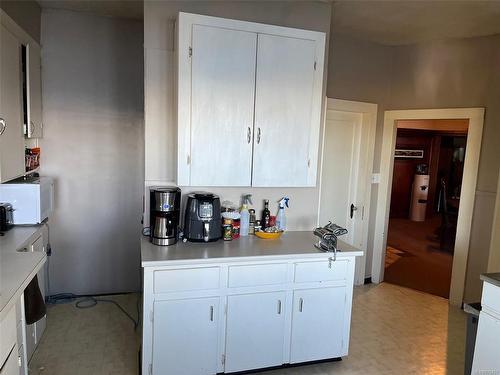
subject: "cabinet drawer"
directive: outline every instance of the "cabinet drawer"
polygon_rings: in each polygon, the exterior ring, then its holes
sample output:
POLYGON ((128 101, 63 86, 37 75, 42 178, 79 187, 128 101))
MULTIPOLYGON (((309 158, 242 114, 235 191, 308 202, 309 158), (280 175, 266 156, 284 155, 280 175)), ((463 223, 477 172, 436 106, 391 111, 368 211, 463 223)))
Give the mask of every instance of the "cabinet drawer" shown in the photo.
POLYGON ((309 282, 334 281, 340 281, 346 279, 348 264, 348 260, 343 260, 329 261, 327 258, 326 260, 310 262, 295 263, 295 271, 294 280, 296 283, 309 282))
POLYGON ((493 285, 488 282, 484 282, 483 286, 482 301, 482 305, 488 307, 493 310, 500 316, 500 287, 493 285))
POLYGON ((8 356, 12 348, 15 344, 17 339, 16 328, 17 327, 16 320, 16 311, 15 307, 12 307, 5 317, 0 323, 0 330, 1 334, 0 345, 0 367, 4 363, 8 356))
POLYGON ((178 291, 187 291, 200 290, 217 289, 220 285, 220 267, 207 267, 205 268, 192 268, 186 269, 164 270, 154 272, 154 293, 164 293, 178 291))
POLYGON ((253 265, 231 266, 229 268, 229 273, 228 286, 232 288, 238 287, 255 286, 281 284, 286 283, 287 263, 281 264, 271 264, 253 265))

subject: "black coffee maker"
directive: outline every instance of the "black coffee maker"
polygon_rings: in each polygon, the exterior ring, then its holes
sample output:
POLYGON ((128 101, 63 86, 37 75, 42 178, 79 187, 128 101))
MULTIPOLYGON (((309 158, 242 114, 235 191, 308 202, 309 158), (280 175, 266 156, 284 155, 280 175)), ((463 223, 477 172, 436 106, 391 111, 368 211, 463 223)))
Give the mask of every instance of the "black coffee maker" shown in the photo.
POLYGON ((188 195, 184 220, 184 236, 188 241, 197 242, 209 242, 219 240, 222 236, 222 224, 220 198, 216 195, 206 192, 196 192, 188 195))
POLYGON ((166 246, 175 244, 177 242, 178 234, 178 230, 180 214, 181 190, 177 187, 150 187, 150 239, 153 244, 157 245, 166 246))

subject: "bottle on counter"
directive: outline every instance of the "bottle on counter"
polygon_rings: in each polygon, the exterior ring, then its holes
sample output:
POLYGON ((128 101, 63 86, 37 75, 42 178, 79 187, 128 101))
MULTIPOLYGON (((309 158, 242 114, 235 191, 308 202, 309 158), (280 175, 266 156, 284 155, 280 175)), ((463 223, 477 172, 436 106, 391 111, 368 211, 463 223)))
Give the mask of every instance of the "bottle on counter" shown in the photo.
POLYGON ((286 230, 286 222, 285 207, 288 208, 289 206, 289 198, 285 196, 279 202, 279 206, 278 213, 276 219, 276 226, 277 226, 279 230, 284 231, 286 230))
POLYGON ((254 230, 254 232, 257 232, 262 231, 261 221, 260 220, 256 220, 254 230))
POLYGON ((252 204, 251 198, 251 194, 246 194, 242 196, 242 206, 240 212, 241 216, 240 221, 240 235, 242 236, 246 236, 249 234, 250 218, 250 213, 248 209, 248 203, 252 204))
POLYGON ((271 216, 269 208, 269 200, 267 199, 265 200, 264 201, 264 209, 262 213, 261 224, 262 228, 260 229, 264 230, 270 226, 270 216, 271 216))
POLYGON ((255 232, 256 218, 255 211, 254 209, 249 209, 249 215, 250 213, 249 220, 249 234, 254 236, 255 232))

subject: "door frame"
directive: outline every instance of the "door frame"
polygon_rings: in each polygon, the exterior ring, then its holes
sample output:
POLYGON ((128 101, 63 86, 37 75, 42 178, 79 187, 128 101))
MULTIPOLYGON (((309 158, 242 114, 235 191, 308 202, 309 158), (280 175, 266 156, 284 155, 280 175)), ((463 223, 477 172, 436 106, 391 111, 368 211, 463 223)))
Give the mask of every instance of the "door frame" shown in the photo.
POLYGON ((384 268, 390 207, 397 125, 396 120, 449 119, 465 119, 469 120, 464 168, 457 225, 457 230, 451 280, 449 301, 451 305, 461 306, 463 300, 472 218, 474 207, 480 154, 485 110, 484 108, 458 108, 454 109, 437 109, 397 110, 385 111, 380 167, 380 181, 377 202, 372 269, 372 281, 376 283, 382 282, 384 278, 384 268))
POLYGON ((360 162, 364 163, 366 174, 364 178, 367 187, 364 198, 365 206, 364 214, 366 219, 363 229, 363 233, 362 237, 364 246, 362 248, 363 256, 357 258, 356 262, 355 281, 355 285, 363 285, 365 280, 366 257, 367 253, 369 228, 370 210, 372 183, 373 164, 375 145, 375 140, 378 105, 373 103, 361 102, 330 98, 326 97, 326 104, 324 110, 321 145, 319 179, 317 225, 321 225, 320 221, 321 194, 322 188, 323 166, 325 143, 327 111, 331 110, 347 112, 362 113, 362 128, 366 127, 369 133, 367 138, 370 143, 368 148, 364 154, 364 160, 360 162))

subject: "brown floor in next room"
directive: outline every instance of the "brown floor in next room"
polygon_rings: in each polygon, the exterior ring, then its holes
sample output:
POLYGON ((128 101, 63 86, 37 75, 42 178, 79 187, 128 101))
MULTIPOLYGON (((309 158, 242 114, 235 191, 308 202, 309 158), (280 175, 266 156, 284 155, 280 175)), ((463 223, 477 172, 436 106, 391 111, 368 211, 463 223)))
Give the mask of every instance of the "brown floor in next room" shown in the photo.
POLYGON ((441 216, 436 216, 421 222, 416 222, 408 219, 390 218, 389 225, 384 281, 388 282, 447 298, 449 294, 453 257, 452 252, 440 250, 439 237, 435 234, 441 224, 441 216))
MULTIPOLYGON (((460 310, 449 306, 445 299, 386 283, 378 285, 371 284, 356 288, 354 292, 352 324, 349 356, 338 362, 331 362, 267 371, 260 374, 273 375, 350 375, 453 374, 463 374, 466 319, 466 315, 460 310)), ((30 363, 30 375, 106 375, 110 374, 131 375, 138 374, 137 352, 140 341, 140 332, 134 332, 133 323, 113 305, 101 303, 93 308, 85 309, 75 309, 74 304, 54 305, 48 307, 47 329, 30 363)), ((137 294, 130 294, 112 297, 134 316, 137 294)), ((327 321, 324 329, 328 329, 327 321)))

